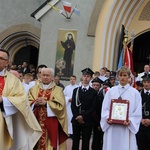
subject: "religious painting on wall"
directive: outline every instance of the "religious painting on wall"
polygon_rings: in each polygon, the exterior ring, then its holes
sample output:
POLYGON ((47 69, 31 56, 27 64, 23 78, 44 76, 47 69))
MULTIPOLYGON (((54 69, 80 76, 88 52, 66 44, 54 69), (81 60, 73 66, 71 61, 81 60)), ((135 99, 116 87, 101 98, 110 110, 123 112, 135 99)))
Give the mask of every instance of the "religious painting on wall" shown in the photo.
POLYGON ((74 60, 76 44, 77 31, 75 30, 58 30, 57 48, 56 54, 55 71, 55 75, 59 76, 61 80, 69 80, 70 76, 73 74, 74 64, 74 60))

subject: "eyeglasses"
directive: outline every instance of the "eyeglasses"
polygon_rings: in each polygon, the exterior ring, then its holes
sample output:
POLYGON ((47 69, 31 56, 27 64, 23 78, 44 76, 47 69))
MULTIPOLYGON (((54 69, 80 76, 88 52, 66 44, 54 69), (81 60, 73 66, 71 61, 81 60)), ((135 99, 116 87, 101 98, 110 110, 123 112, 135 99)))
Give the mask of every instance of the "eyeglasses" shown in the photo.
POLYGON ((8 59, 1 57, 0 56, 0 60, 8 61, 8 59))

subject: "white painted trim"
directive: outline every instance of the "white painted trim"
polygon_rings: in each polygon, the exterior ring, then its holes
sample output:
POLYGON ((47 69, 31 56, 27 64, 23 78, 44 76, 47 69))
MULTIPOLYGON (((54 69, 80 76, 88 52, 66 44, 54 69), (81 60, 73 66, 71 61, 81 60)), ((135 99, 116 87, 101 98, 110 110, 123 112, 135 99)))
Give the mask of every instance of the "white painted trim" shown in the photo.
MULTIPOLYGON (((112 20, 111 24, 112 22, 111 27, 108 37, 110 38, 108 38, 109 40, 107 41, 111 42, 110 41, 112 37, 112 44, 109 43, 108 45, 109 46, 108 49, 107 53, 108 51, 107 58, 110 58, 110 63, 114 63, 114 50, 115 44, 119 45, 117 44, 119 43, 115 43, 116 37, 116 35, 119 33, 117 33, 120 21, 122 18, 123 14, 124 14, 127 7, 130 1, 129 0, 127 1, 126 2, 123 6, 121 13, 120 13, 116 23, 115 24, 116 24, 115 28, 112 28, 114 24, 115 18, 116 20, 116 17, 120 8, 122 4, 123 3, 120 3, 121 5, 118 5, 117 8, 116 16, 113 17, 113 22, 112 20), (114 33, 112 36, 112 32, 114 29, 114 33)), ((122 21, 122 23, 123 25, 125 21, 122 21)), ((114 66, 113 64, 111 67, 114 66)), ((112 68, 109 69, 112 70, 112 68)), ((117 40, 118 42, 118 39, 117 40)))
MULTIPOLYGON (((39 20, 41 17, 51 9, 53 8, 49 5, 46 4, 45 6, 34 15, 35 19, 39 20)), ((50 1, 50 3, 52 5, 56 5, 54 4, 58 3, 59 0, 54 0, 50 1)))
POLYGON ((145 0, 141 0, 137 5, 136 2, 138 1, 134 0, 133 0, 131 4, 132 5, 128 5, 131 1, 129 0, 126 1, 124 5, 123 4, 124 1, 120 1, 116 9, 112 19, 110 23, 110 18, 112 14, 111 14, 117 1, 118 0, 114 1, 113 5, 110 10, 108 14, 107 20, 106 23, 103 34, 102 49, 101 48, 102 54, 106 51, 106 57, 105 61, 103 58, 105 57, 101 56, 100 62, 100 66, 103 67, 105 67, 101 65, 104 63, 107 68, 108 66, 108 65, 110 65, 110 67, 109 69, 112 70, 112 67, 115 65, 111 65, 113 62, 114 64, 114 48, 116 43, 115 42, 118 28, 121 20, 124 13, 126 13, 123 20, 122 19, 122 24, 124 24, 126 20, 127 21, 127 25, 126 26, 130 24, 132 20, 132 19, 136 12, 143 2, 145 0), (117 22, 115 22, 116 17, 118 14, 119 10, 122 5, 123 5, 123 7, 121 13, 120 12, 118 19, 117 17, 117 22), (136 3, 136 6, 134 10, 131 15, 128 14, 130 14, 132 9, 135 5, 136 3), (106 40, 106 34, 109 29, 108 35, 108 39, 106 40), (110 59, 110 64, 109 64, 108 64, 108 59, 110 59), (115 28, 113 28, 114 23, 116 24, 115 28), (112 32, 114 29, 114 33, 112 36, 112 32), (112 43, 110 44, 111 39, 112 39, 112 43), (128 8, 126 12, 125 11, 128 6, 128 8), (108 29, 108 25, 110 24, 110 26, 108 29), (107 45, 105 46, 106 43, 105 42, 107 41, 107 45))
MULTIPOLYGON (((126 25, 127 28, 131 22, 133 17, 135 14, 137 10, 141 5, 143 2, 141 1, 137 4, 133 12, 131 13, 133 14, 130 14, 132 9, 135 5, 137 1, 135 0, 131 2, 133 3, 128 7, 129 2, 131 1, 129 0, 128 0, 124 6, 121 12, 121 15, 120 13, 118 20, 117 18, 117 22, 116 25, 114 35, 112 35, 112 45, 108 44, 109 45, 110 45, 109 51, 110 50, 111 50, 111 54, 112 55, 108 55, 108 59, 109 57, 110 56, 111 58, 110 64, 111 63, 115 62, 114 61, 113 59, 114 53, 113 55, 114 50, 113 50, 115 46, 115 41, 117 33, 118 27, 119 24, 123 13, 127 14, 125 15, 123 20, 122 23, 123 25, 124 23, 127 19, 128 23, 126 25), (126 13, 125 10, 127 7, 129 8, 127 9, 126 13)), ((111 32, 113 30, 115 29, 112 29, 111 28, 111 32)), ((110 36, 111 34, 111 33, 110 31, 110 36)), ((128 34, 130 34, 129 32, 128 34)))
MULTIPOLYGON (((107 43, 105 50, 106 48, 106 58, 105 63, 107 67, 108 65, 108 60, 111 56, 111 58, 110 62, 112 62, 113 52, 112 54, 113 51, 109 48, 112 47, 113 48, 111 44, 110 43, 111 39, 113 38, 112 31, 114 30, 113 27, 116 17, 118 14, 119 10, 122 5, 123 1, 120 1, 116 9, 115 10, 113 17, 111 21, 109 30, 108 35, 108 42, 107 40, 108 45, 107 43), (110 53, 111 51, 111 55, 110 53)), ((117 26, 114 28, 119 28, 117 26)), ((112 68, 109 69, 112 70, 112 68)), ((124 8, 125 10, 125 5, 124 8)), ((127 1, 126 2, 127 4, 127 1)))
POLYGON ((104 61, 104 57, 103 54, 105 50, 105 46, 104 48, 105 44, 106 34, 109 21, 110 17, 115 5, 117 0, 115 0, 108 14, 108 15, 105 26, 103 34, 103 39, 102 37, 103 41, 100 43, 104 43, 102 45, 101 53, 102 55, 100 61, 100 68, 105 67, 103 66, 102 65, 104 61))

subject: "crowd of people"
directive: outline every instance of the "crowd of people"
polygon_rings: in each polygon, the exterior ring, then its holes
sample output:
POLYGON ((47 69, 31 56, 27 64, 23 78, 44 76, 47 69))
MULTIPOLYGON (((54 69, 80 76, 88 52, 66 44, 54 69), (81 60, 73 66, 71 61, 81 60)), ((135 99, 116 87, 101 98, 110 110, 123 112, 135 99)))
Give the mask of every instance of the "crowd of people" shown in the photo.
POLYGON ((9 53, 1 48, 0 50, 0 120, 0 144, 1 149, 20 150, 18 149, 53 150, 67 150, 65 141, 70 137, 72 140, 72 150, 79 150, 80 141, 82 138, 82 150, 88 150, 91 137, 92 137, 92 141, 91 150, 145 150, 150 149, 149 138, 150 140, 150 68, 149 64, 144 66, 144 71, 134 78, 136 84, 132 84, 131 73, 129 68, 123 66, 117 71, 111 71, 104 67, 97 71, 93 72, 90 68, 81 69, 81 82, 77 84, 75 75, 70 75, 70 85, 65 86, 61 83, 58 76, 54 76, 54 68, 49 68, 44 64, 39 65, 37 68, 25 61, 19 66, 9 63, 9 53))

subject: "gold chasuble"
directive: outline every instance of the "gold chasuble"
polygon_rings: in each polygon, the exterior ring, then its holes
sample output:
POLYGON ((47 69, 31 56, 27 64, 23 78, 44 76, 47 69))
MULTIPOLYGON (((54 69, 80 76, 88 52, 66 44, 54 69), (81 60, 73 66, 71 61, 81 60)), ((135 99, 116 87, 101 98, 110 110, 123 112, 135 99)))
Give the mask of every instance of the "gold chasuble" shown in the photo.
MULTIPOLYGON (((7 126, 5 122, 2 114, 0 110, 0 147, 3 146, 1 147, 5 149, 9 149, 10 146, 11 148, 12 140, 10 137, 9 133, 7 129, 7 126)), ((3 76, 0 76, 0 96, 2 96, 3 88, 4 90, 4 83, 5 85, 4 81, 5 83, 4 78, 3 76)))
POLYGON ((28 101, 27 100, 26 94, 21 82, 18 78, 17 78, 12 74, 7 71, 6 71, 4 77, 0 77, 0 95, 5 98, 13 105, 17 108, 17 112, 15 114, 11 115, 4 116, 5 112, 5 107, 4 105, 4 110, 0 109, 0 149, 3 150, 32 150, 35 145, 41 136, 41 129, 31 109, 28 101))
POLYGON ((35 148, 35 150, 57 150, 57 148, 60 150, 66 150, 66 144, 65 142, 68 137, 67 134, 67 130, 66 105, 63 93, 61 88, 57 86, 56 85, 56 84, 52 82, 50 85, 51 86, 47 89, 46 90, 42 89, 42 84, 41 82, 38 86, 37 84, 29 90, 29 95, 28 97, 31 105, 33 104, 38 97, 45 97, 43 98, 47 101, 48 105, 55 115, 56 116, 48 117, 47 114, 47 107, 45 106, 36 106, 33 111, 41 127, 43 132, 42 135, 35 148))

